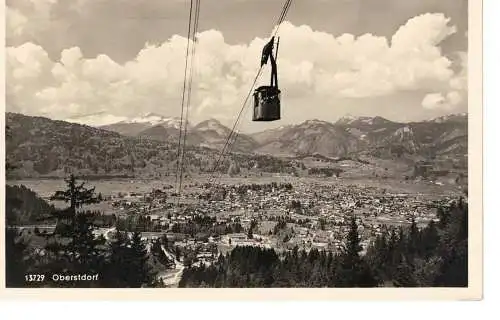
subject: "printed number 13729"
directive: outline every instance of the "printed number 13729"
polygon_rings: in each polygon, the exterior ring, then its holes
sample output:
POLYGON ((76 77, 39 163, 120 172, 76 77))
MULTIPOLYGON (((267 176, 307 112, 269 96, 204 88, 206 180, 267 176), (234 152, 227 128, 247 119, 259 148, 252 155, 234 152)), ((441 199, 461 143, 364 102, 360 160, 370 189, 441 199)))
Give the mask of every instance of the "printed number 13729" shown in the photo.
POLYGON ((44 281, 45 277, 45 275, 43 274, 27 274, 29 275, 25 275, 25 281, 30 282, 40 282, 44 281))

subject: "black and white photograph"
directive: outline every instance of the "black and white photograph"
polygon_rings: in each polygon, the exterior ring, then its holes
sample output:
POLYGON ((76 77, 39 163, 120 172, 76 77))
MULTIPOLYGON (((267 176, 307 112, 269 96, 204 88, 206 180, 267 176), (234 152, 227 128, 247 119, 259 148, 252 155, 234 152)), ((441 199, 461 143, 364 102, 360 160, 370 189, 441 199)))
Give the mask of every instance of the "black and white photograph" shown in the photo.
POLYGON ((155 288, 159 292, 182 288, 332 288, 470 288, 472 254, 481 254, 480 242, 469 243, 470 222, 482 223, 481 207, 470 206, 470 194, 482 195, 469 180, 482 175, 471 171, 470 119, 481 119, 481 105, 469 99, 470 19, 469 0, 16 0, 5 1, 5 127, 4 260, 5 288, 155 288))

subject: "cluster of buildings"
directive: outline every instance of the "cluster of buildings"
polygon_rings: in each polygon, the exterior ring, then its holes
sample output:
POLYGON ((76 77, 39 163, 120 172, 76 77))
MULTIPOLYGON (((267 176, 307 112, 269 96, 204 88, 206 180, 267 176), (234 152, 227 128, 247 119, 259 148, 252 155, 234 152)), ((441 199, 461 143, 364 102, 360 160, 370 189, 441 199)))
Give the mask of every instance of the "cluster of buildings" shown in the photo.
MULTIPOLYGON (((105 201, 111 209, 104 214, 116 216, 116 226, 96 229, 95 234, 110 239, 120 223, 126 226, 130 223, 136 227, 140 225, 142 238, 148 242, 150 250, 158 239, 162 242, 162 250, 175 268, 166 267, 165 276, 172 282, 178 281, 185 265, 209 265, 217 259, 220 253, 224 254, 239 246, 254 246, 264 248, 273 248, 278 251, 290 250, 296 247, 307 251, 312 249, 334 251, 340 250, 345 244, 350 225, 351 217, 355 217, 364 254, 371 241, 388 226, 409 225, 414 219, 420 227, 436 219, 437 208, 457 199, 453 194, 449 196, 427 189, 427 193, 393 192, 398 188, 384 188, 378 185, 346 183, 317 179, 297 178, 291 183, 278 183, 251 185, 222 184, 215 188, 203 185, 192 186, 180 198, 169 188, 155 189, 150 192, 133 192, 106 196, 105 201), (204 227, 197 228, 198 223, 204 227)), ((24 228, 43 233, 53 232, 54 226, 24 226, 24 228)))
POLYGON ((241 224, 241 232, 213 235, 202 240, 192 235, 186 235, 174 243, 180 247, 198 248, 200 253, 208 251, 199 249, 200 243, 217 247, 219 251, 230 250, 236 246, 257 246, 282 250, 290 249, 296 246, 303 249, 338 250, 343 246, 349 227, 350 216, 355 216, 364 249, 383 230, 384 226, 394 226, 410 224, 413 218, 419 225, 425 225, 431 220, 436 219, 436 206, 455 199, 433 194, 392 193, 378 187, 346 184, 331 184, 297 179, 293 186, 276 184, 264 187, 233 185, 220 185, 215 193, 217 197, 208 197, 201 200, 197 197, 208 189, 201 187, 196 193, 188 194, 181 200, 182 206, 177 205, 178 199, 166 193, 155 190, 148 194, 140 194, 128 195, 113 199, 113 206, 125 215, 144 215, 154 224, 159 224, 162 230, 155 235, 172 234, 171 227, 175 224, 192 223, 196 215, 209 216, 215 218, 217 224, 241 224), (286 225, 278 230, 275 229, 279 221, 285 221, 286 225), (256 224, 252 235, 247 234, 252 224, 256 224))

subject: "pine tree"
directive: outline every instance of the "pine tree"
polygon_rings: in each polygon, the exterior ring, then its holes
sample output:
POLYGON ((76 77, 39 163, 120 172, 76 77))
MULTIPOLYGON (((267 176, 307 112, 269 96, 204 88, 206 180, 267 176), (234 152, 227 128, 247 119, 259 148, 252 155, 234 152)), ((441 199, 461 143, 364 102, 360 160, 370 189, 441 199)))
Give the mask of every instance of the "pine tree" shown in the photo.
POLYGON ((250 225, 247 235, 248 239, 253 239, 253 232, 254 228, 256 228, 258 224, 259 223, 255 220, 252 220, 250 224, 250 225))
MULTIPOLYGON (((5 169, 7 175, 17 168, 17 166, 8 161, 7 160, 5 163, 5 169)), ((12 129, 10 126, 6 125, 5 129, 5 133, 6 143, 11 140, 12 136, 12 129)))
POLYGON ((75 216, 78 209, 79 209, 84 205, 98 203, 102 201, 102 197, 100 194, 96 197, 95 191, 95 187, 91 188, 86 188, 84 182, 77 184, 77 179, 72 173, 65 181, 67 185, 67 189, 63 191, 56 191, 54 195, 49 199, 52 200, 63 201, 70 204, 67 213, 72 216, 75 216))
POLYGON ((394 229, 389 230, 388 249, 388 258, 386 268, 385 268, 389 279, 392 279, 396 272, 396 268, 401 261, 401 243, 400 245, 401 240, 398 236, 398 232, 394 229))
MULTIPOLYGON (((67 189, 63 191, 57 191, 50 199, 64 201, 69 203, 69 207, 55 213, 58 221, 55 234, 48 239, 48 243, 46 247, 51 257, 49 264, 45 266, 50 272, 92 274, 99 274, 104 270, 105 239, 102 237, 96 238, 93 233, 94 227, 93 223, 94 215, 89 212, 77 212, 86 204, 98 203, 101 199, 95 195, 95 188, 86 188, 84 183, 77 184, 75 175, 71 175, 66 181, 67 185, 67 189)), ((70 283, 65 282, 63 286, 98 286, 98 283, 86 281, 70 283)))
POLYGON ((90 269, 97 273, 103 268, 104 254, 102 246, 105 244, 105 238, 101 237, 96 238, 93 233, 94 228, 93 221, 93 215, 86 213, 78 213, 76 219, 76 223, 74 224, 72 241, 69 244, 70 251, 77 253, 75 256, 77 264, 77 267, 81 268, 81 272, 88 272, 90 269))
POLYGON ((421 248, 423 256, 426 259, 430 258, 435 252, 436 248, 438 245, 439 241, 439 237, 438 230, 434 221, 432 220, 431 220, 426 228, 423 230, 422 235, 422 241, 421 248))
POLYGON ((398 266, 393 281, 394 286, 399 287, 416 287, 417 285, 416 280, 415 280, 413 275, 414 271, 413 267, 410 265, 405 257, 402 257, 402 261, 398 266))
MULTIPOLYGON (((46 248, 49 254, 49 263, 43 267, 48 272, 54 273, 83 274, 100 274, 99 281, 102 281, 102 274, 105 269, 105 239, 101 236, 96 238, 93 233, 94 227, 92 223, 93 216, 88 213, 77 213, 72 222, 63 229, 59 229, 58 233, 56 233, 48 238, 48 242, 46 248)), ((82 282, 66 282, 59 284, 63 286, 89 286, 93 287, 100 286, 100 282, 80 281, 82 282)))
POLYGON ((440 269, 442 263, 442 259, 436 256, 432 256, 426 260, 421 258, 413 260, 413 267, 414 271, 413 276, 416 282, 418 287, 433 287, 436 276, 439 272, 439 267, 440 269))
POLYGON ((412 217, 409 231, 407 241, 407 248, 410 259, 412 259, 417 255, 420 253, 420 243, 421 241, 420 236, 420 232, 417 225, 414 217, 412 217))
POLYGON ((27 245, 17 231, 12 229, 6 229, 5 254, 6 254, 5 265, 6 287, 11 288, 18 288, 25 287, 27 284, 25 280, 25 276, 27 273, 28 267, 26 249, 27 251, 27 245))
POLYGON ((450 218, 444 226, 442 232, 439 251, 439 255, 442 257, 443 261, 435 281, 435 286, 466 287, 468 284, 468 208, 461 197, 458 204, 451 207, 446 213, 450 218))
POLYGON ((342 268, 347 271, 346 276, 347 276, 346 280, 350 285, 355 285, 355 272, 360 263, 360 258, 359 253, 362 249, 360 245, 360 241, 358 232, 358 228, 354 215, 350 220, 350 228, 347 237, 347 241, 342 258, 342 268))
POLYGON ((139 232, 134 232, 130 240, 130 250, 128 255, 129 271, 129 278, 128 283, 131 287, 136 288, 145 286, 146 287, 151 287, 157 285, 156 277, 156 273, 152 271, 152 269, 148 262, 149 257, 145 243, 142 241, 141 236, 139 232))
MULTIPOLYGON (((16 224, 18 219, 17 218, 16 211, 21 208, 22 202, 17 196, 9 196, 9 186, 6 186, 6 224, 11 225, 16 224)), ((5 170, 7 175, 17 167, 9 162, 7 160, 5 170)), ((8 125, 5 130, 6 138, 6 143, 12 138, 11 129, 8 125)))
POLYGON ((248 240, 249 239, 253 239, 253 232, 252 228, 249 228, 247 235, 248 240))
POLYGON ((450 217, 449 211, 444 209, 443 207, 438 207, 437 212, 437 218, 439 219, 438 226, 440 228, 442 228, 448 224, 448 221, 450 217))
POLYGON ((128 273, 127 264, 127 253, 129 241, 128 242, 128 237, 126 232, 117 231, 116 235, 109 245, 110 249, 109 259, 106 266, 105 271, 103 278, 104 285, 107 287, 115 287, 113 288, 127 287, 127 281, 129 277, 128 273))
POLYGON ((347 242, 341 255, 340 256, 340 263, 337 267, 335 278, 335 286, 340 287, 370 287, 377 286, 377 282, 370 268, 365 261, 361 258, 359 254, 362 249, 360 243, 360 239, 358 231, 358 227, 354 216, 352 216, 350 220, 350 228, 347 237, 347 242))
POLYGON ((388 235, 387 231, 384 231, 381 235, 377 236, 373 244, 368 248, 366 258, 371 266, 379 282, 383 282, 389 278, 389 274, 388 269, 391 257, 390 253, 390 249, 387 241, 388 235))

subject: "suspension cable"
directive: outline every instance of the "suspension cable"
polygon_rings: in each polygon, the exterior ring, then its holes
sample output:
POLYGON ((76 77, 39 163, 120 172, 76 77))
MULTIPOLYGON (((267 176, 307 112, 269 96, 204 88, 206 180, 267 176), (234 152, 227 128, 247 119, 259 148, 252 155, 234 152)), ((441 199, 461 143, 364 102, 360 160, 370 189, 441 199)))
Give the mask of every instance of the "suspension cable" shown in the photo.
MULTIPOLYGON (((221 163, 221 161, 224 157, 224 153, 229 146, 229 150, 231 150, 238 136, 238 134, 235 135, 236 128, 242 115, 244 110, 260 75, 264 66, 260 66, 256 76, 255 77, 248 93, 238 114, 235 122, 228 136, 222 149, 219 154, 217 161, 210 173, 209 180, 209 186, 210 186, 219 166, 221 163), (233 137, 235 137, 232 142, 230 142, 233 137)), ((278 19, 278 24, 275 28, 271 36, 275 36, 278 32, 279 28, 281 24, 284 20, 287 14, 291 4, 293 0, 286 0, 280 15, 278 19)), ((199 197, 196 206, 198 206, 201 200, 199 197)), ((218 178, 220 179, 221 174, 218 178)))
POLYGON ((279 27, 284 20, 287 14, 289 9, 292 2, 292 0, 287 0, 284 5, 280 16, 276 24, 277 27, 279 27))
POLYGON ((242 114, 255 86, 256 83, 262 71, 262 67, 260 67, 257 74, 254 79, 251 88, 248 93, 243 103, 243 107, 240 110, 238 114, 235 122, 232 128, 230 133, 226 139, 225 143, 220 153, 216 163, 212 171, 211 170, 212 175, 217 170, 226 150, 229 146, 230 145, 230 141, 235 134, 235 130, 238 124, 242 114))
POLYGON ((175 181, 175 185, 177 185, 178 176, 179 172, 180 161, 181 147, 182 129, 183 125, 184 107, 185 100, 186 86, 187 79, 188 63, 188 58, 190 46, 192 18, 193 6, 193 0, 191 0, 190 3, 189 19, 188 28, 187 42, 186 46, 185 61, 184 76, 183 87, 181 107, 181 112, 179 130, 178 144, 177 153, 176 174, 175 181))
POLYGON ((187 136, 187 131, 189 115, 189 110, 191 102, 191 97, 193 77, 195 66, 196 45, 197 43, 196 34, 198 30, 200 9, 200 0, 196 0, 195 7, 195 16, 193 30, 193 46, 191 47, 189 83, 188 86, 187 102, 186 107, 186 120, 184 126, 183 145, 181 151, 180 167, 179 188, 179 192, 178 201, 179 203, 182 191, 182 187, 184 172, 184 166, 185 168, 184 159, 186 146, 187 136))
MULTIPOLYGON (((213 174, 217 171, 218 167, 221 163, 222 158, 224 158, 224 154, 228 146, 232 149, 232 145, 236 142, 236 140, 239 135, 236 131, 235 135, 235 131, 239 123, 242 114, 245 108, 249 98, 251 95, 257 81, 262 71, 263 67, 262 65, 258 71, 258 72, 248 93, 240 110, 233 126, 230 133, 227 138, 223 148, 220 153, 217 161, 211 173, 213 174), (229 142, 234 138, 233 142, 229 142)), ((284 20, 289 10, 292 0, 286 0, 279 18, 275 29, 272 36, 274 37, 278 32, 281 24, 284 20)), ((212 177, 209 178, 209 183, 211 183, 212 177)))

